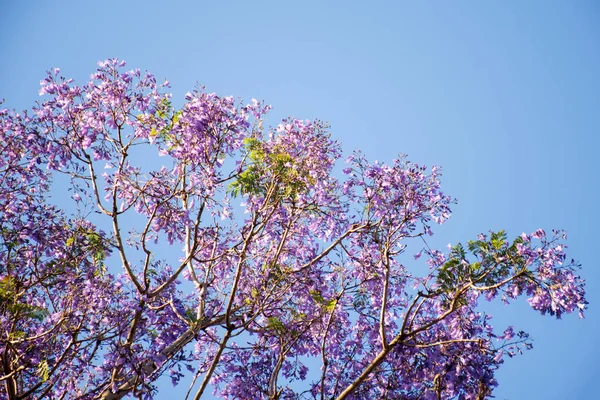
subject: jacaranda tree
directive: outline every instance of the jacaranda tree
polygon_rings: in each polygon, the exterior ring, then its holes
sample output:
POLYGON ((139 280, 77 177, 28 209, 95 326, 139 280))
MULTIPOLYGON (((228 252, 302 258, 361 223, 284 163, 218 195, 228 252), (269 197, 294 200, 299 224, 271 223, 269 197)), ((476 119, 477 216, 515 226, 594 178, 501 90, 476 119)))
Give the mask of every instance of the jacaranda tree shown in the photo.
POLYGON ((494 330, 480 302, 497 298, 507 303, 524 296, 534 310, 557 317, 587 308, 582 280, 576 274, 579 265, 565 257, 562 231, 548 235, 541 230, 509 240, 503 231, 482 234, 444 254, 427 246, 432 224, 447 221, 453 200, 440 190, 439 170, 414 164, 401 157, 390 164, 371 163, 359 152, 350 155, 338 172, 333 166, 343 153, 323 122, 286 119, 274 128, 265 128, 262 121, 269 107, 254 100, 248 105, 198 89, 186 95, 183 107, 173 107, 170 96, 151 74, 125 70, 125 62, 103 61, 88 83, 79 87, 53 69, 41 83, 43 101, 24 113, 0 109, 0 397, 4 399, 150 399, 157 393, 156 379, 168 373, 175 385, 186 373, 192 382, 187 398, 216 397, 235 399, 486 399, 497 385, 494 375, 504 359, 532 347, 527 333, 510 328, 494 330))

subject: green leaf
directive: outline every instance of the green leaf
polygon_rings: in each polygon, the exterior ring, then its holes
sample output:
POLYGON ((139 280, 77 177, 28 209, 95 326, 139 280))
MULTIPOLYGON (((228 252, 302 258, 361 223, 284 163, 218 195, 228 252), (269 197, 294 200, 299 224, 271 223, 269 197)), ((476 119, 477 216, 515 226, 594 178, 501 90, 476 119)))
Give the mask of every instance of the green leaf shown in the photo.
POLYGON ((335 308, 337 304, 337 300, 335 299, 331 299, 327 301, 326 301, 324 305, 324 309, 328 312, 332 312, 335 308))
POLYGON ((37 371, 38 376, 41 378, 42 382, 46 382, 49 378, 49 366, 47 360, 44 359, 38 364, 37 371))
POLYGON ((321 294, 321 293, 316 290, 309 290, 309 293, 312 299, 317 303, 323 305, 325 302, 325 300, 321 294))
POLYGON ((13 298, 15 293, 15 279, 11 276, 4 276, 0 281, 0 300, 3 302, 13 298))
POLYGON ((186 317, 189 321, 194 322, 196 322, 197 318, 196 317, 196 313, 194 309, 190 308, 189 308, 187 309, 186 310, 186 317))
POLYGON ((9 334, 8 336, 9 340, 18 340, 26 337, 26 332, 22 331, 15 331, 10 333, 9 334))
POLYGON ((32 318, 36 319, 40 321, 43 321, 45 317, 49 315, 49 311, 47 309, 40 307, 34 306, 30 306, 29 305, 30 309, 27 313, 28 316, 32 318))
POLYGON ((450 253, 453 258, 464 259, 466 256, 466 254, 463 247, 461 243, 458 243, 456 246, 452 247, 451 253, 450 253))
POLYGON ((286 330, 284 324, 278 319, 274 317, 271 317, 267 318, 267 323, 268 321, 267 327, 272 330, 279 334, 285 333, 286 330))
POLYGON ((503 247, 506 241, 506 236, 505 232, 502 230, 498 232, 496 232, 491 234, 491 239, 492 245, 494 249, 499 250, 503 247))
POLYGON ((481 263, 479 262, 475 262, 470 265, 470 268, 472 272, 476 272, 480 270, 481 268, 481 263))
POLYGON ((309 293, 311 297, 315 302, 316 303, 322 306, 325 311, 330 312, 334 309, 338 301, 334 298, 329 300, 323 297, 321 293, 316 290, 309 290, 309 293))

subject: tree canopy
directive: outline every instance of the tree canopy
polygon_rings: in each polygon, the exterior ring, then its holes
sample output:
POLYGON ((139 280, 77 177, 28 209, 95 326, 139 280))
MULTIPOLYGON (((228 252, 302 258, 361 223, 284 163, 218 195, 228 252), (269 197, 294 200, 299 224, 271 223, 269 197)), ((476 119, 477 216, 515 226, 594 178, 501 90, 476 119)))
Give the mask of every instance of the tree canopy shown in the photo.
POLYGON ((342 399, 346 398, 459 399, 489 399, 498 383, 493 376, 504 360, 532 347, 529 335, 511 326, 493 329, 483 303, 497 298, 508 304, 523 296, 535 311, 557 317, 577 310, 582 318, 587 303, 578 264, 565 255, 564 232, 539 230, 510 239, 504 231, 483 233, 445 253, 428 247, 433 225, 448 220, 453 199, 441 191, 439 170, 410 162, 404 155, 390 163, 369 162, 359 151, 349 155, 338 172, 341 145, 330 137, 327 123, 289 118, 272 128, 265 128, 268 106, 253 99, 249 104, 198 89, 186 95, 183 107, 173 107, 167 81, 159 85, 150 73, 127 69, 121 60, 104 60, 83 87, 61 76, 56 68, 41 82, 42 102, 25 112, 0 109, 0 381, 5 399, 87 399, 154 398, 157 378, 167 373, 177 385, 188 369, 190 400, 213 395, 234 399, 342 399))

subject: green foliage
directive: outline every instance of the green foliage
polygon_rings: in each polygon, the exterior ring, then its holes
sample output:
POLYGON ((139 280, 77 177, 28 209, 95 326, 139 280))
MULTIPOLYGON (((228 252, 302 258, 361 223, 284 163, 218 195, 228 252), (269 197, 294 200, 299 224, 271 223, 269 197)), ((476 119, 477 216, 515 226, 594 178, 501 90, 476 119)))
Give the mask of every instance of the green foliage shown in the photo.
POLYGON ((0 309, 8 311, 14 318, 25 317, 35 319, 42 321, 50 312, 46 309, 41 307, 19 302, 18 299, 18 293, 17 284, 15 278, 11 276, 4 276, 0 281, 0 309))
POLYGON ((264 166, 265 155, 259 140, 254 138, 246 138, 243 142, 247 152, 247 156, 250 161, 250 164, 247 169, 238 174, 238 176, 236 180, 229 184, 228 190, 233 197, 250 194, 258 195, 264 192, 260 182, 261 174, 261 170, 264 166))
POLYGON ((49 379, 49 366, 47 360, 43 359, 38 365, 37 369, 37 373, 43 383, 49 379))
POLYGON ((309 293, 311 297, 315 302, 316 303, 322 306, 325 311, 329 312, 333 311, 337 303, 337 301, 335 298, 331 299, 327 299, 323 297, 321 293, 316 290, 310 290, 309 293))
POLYGON ((278 318, 274 317, 268 317, 267 320, 267 327, 270 331, 271 330, 280 335, 284 334, 286 331, 286 329, 284 325, 278 318))
POLYGON ((26 332, 22 331, 13 331, 8 334, 8 339, 12 341, 17 341, 22 339, 26 337, 27 336, 26 332))
POLYGON ((195 310, 192 308, 188 308, 185 313, 186 319, 191 322, 196 322, 197 320, 197 316, 195 310))
POLYGON ((237 179, 230 183, 228 190, 234 198, 240 195, 266 195, 269 190, 273 190, 279 199, 294 198, 308 190, 305 180, 314 185, 314 181, 307 173, 299 170, 293 157, 282 149, 276 147, 268 154, 264 151, 262 142, 255 138, 245 138, 244 143, 248 158, 250 162, 247 168, 238 174, 237 179))
POLYGON ((492 232, 491 237, 491 243, 493 248, 497 250, 501 250, 505 243, 507 238, 505 232, 502 230, 498 232, 492 232))
MULTIPOLYGON (((168 99, 164 98, 159 104, 157 110, 154 115, 149 118, 156 120, 161 120, 166 123, 159 131, 153 127, 150 133, 150 137, 158 138, 173 143, 175 146, 177 139, 171 132, 174 127, 178 122, 182 114, 182 110, 175 111, 171 103, 168 99)), ((145 118, 141 114, 138 119, 142 120, 145 118)))
POLYGON ((366 290, 362 289, 354 293, 353 299, 353 303, 354 307, 358 310, 362 310, 363 309, 367 306, 369 299, 368 292, 367 294, 366 290))
POLYGON ((5 276, 0 279, 0 301, 4 302, 5 301, 14 297, 16 287, 14 278, 11 276, 5 276))
POLYGON ((99 234, 95 232, 90 230, 85 233, 85 237, 92 252, 92 258, 95 264, 102 263, 106 256, 105 250, 106 251, 102 238, 99 234))
POLYGON ((90 251, 92 259, 95 265, 99 265, 101 268, 99 273, 105 272, 105 266, 102 264, 106 257, 106 244, 102 236, 92 229, 80 228, 73 233, 73 235, 66 240, 67 247, 71 247, 74 251, 90 251))
POLYGON ((438 270, 437 282, 443 291, 449 292, 457 289, 461 283, 470 281, 485 286, 493 285, 512 275, 519 274, 527 274, 525 259, 519 255, 517 245, 524 242, 522 238, 518 236, 510 245, 503 230, 496 232, 492 232, 488 240, 468 241, 467 250, 477 257, 477 261, 470 263, 467 258, 467 254, 461 243, 452 248, 448 259, 438 270))
POLYGON ((19 235, 14 230, 5 228, 0 231, 0 237, 3 243, 9 251, 18 246, 18 242, 16 241, 16 237, 19 235), (9 238, 13 238, 15 240, 10 240, 9 238))
POLYGON ((279 282, 283 280, 286 276, 286 274, 281 265, 276 263, 271 262, 263 265, 262 269, 263 273, 268 271, 268 275, 269 279, 279 282))
POLYGON ((466 253, 463 246, 459 243, 451 249, 448 261, 446 261, 438 271, 438 283, 443 291, 450 291, 457 287, 458 283, 466 277, 472 269, 477 268, 476 266, 472 268, 466 260, 466 253))

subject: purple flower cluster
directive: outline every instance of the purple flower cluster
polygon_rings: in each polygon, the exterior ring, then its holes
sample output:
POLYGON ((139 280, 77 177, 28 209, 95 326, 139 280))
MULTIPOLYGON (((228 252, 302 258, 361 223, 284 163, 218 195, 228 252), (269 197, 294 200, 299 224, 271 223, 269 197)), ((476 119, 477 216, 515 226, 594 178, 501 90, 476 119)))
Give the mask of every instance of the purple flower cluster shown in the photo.
POLYGON ((174 108, 171 97, 150 73, 125 69, 125 62, 113 59, 102 62, 82 88, 53 69, 41 83, 42 100, 28 114, 0 109, 0 331, 0 399, 87 399, 154 398, 157 378, 167 373, 176 385, 190 372, 194 377, 190 396, 251 399, 347 398, 458 399, 488 399, 498 384, 494 374, 504 360, 532 347, 528 334, 511 327, 496 332, 479 301, 500 298, 507 304, 523 295, 535 311, 560 317, 577 310, 582 318, 587 303, 578 263, 567 261, 562 231, 549 236, 542 230, 509 241, 504 232, 492 232, 446 253, 430 249, 425 238, 433 234, 432 225, 447 221, 453 199, 441 192, 439 169, 413 164, 402 156, 390 164, 369 161, 358 152, 349 157, 341 175, 334 164, 343 156, 340 145, 330 137, 327 123, 289 118, 272 128, 262 127, 270 107, 253 99, 249 105, 199 89, 186 95, 182 107, 174 108), (413 268, 407 250, 416 248, 430 268, 413 268), (71 190, 58 207, 49 195, 71 190))

